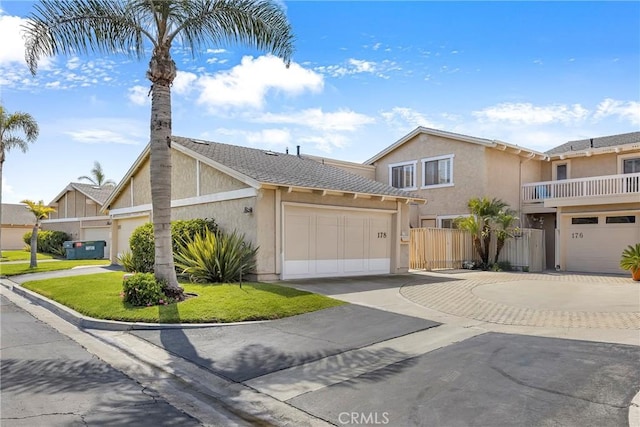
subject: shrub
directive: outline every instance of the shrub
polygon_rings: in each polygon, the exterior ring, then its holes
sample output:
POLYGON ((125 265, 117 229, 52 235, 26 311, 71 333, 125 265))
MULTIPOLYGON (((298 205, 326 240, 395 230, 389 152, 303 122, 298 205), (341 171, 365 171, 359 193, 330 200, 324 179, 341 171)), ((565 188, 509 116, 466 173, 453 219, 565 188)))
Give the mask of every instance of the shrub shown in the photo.
POLYGON ((513 269, 511 263, 508 261, 500 261, 492 265, 491 270, 494 271, 500 272, 501 271, 512 271, 513 269))
MULTIPOLYGON (((141 272, 154 272, 155 251, 153 229, 153 223, 147 223, 135 229, 129 240, 131 251, 132 260, 131 264, 134 271, 141 272)), ((195 235, 204 233, 207 230, 214 233, 218 233, 218 227, 213 219, 193 219, 191 220, 180 220, 172 221, 171 225, 172 229, 172 246, 174 254, 183 246, 183 242, 193 239, 195 235)))
POLYGON ((243 275, 255 269, 257 249, 249 243, 244 241, 244 235, 235 231, 231 234, 215 233, 208 231, 203 235, 197 234, 191 239, 185 240, 183 245, 175 254, 176 266, 181 274, 186 276, 193 282, 217 282, 226 283, 239 281, 243 275))
POLYGON ((123 298, 124 302, 136 306, 149 306, 166 304, 171 303, 163 291, 164 283, 157 281, 153 274, 149 273, 138 273, 127 277, 123 281, 123 298))
POLYGON ((134 263, 132 253, 131 251, 127 250, 117 256, 117 260, 120 265, 122 265, 126 272, 137 272, 137 270, 134 263))
MULTIPOLYGON (((56 255, 64 255, 65 251, 63 245, 64 242, 70 240, 70 236, 66 232, 51 230, 39 230, 37 237, 37 248, 38 252, 56 255)), ((32 233, 31 231, 24 234, 23 239, 26 245, 30 245, 32 233)))

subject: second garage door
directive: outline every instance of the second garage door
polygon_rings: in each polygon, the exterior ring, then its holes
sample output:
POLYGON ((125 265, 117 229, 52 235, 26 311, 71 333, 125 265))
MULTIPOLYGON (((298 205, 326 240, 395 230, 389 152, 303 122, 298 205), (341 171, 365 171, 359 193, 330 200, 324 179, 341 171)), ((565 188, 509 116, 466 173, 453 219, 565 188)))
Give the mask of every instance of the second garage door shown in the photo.
POLYGON ((285 206, 284 215, 284 253, 282 279, 348 276, 374 274, 390 274, 391 258, 391 213, 365 211, 289 206, 285 206))
POLYGON ((600 273, 627 273, 619 267, 622 252, 627 246, 640 242, 640 219, 637 213, 612 213, 587 216, 585 215, 568 217, 568 223, 567 232, 562 240, 565 245, 566 270, 570 271, 600 273))
POLYGON ((139 216, 141 217, 124 218, 116 220, 117 227, 117 244, 116 242, 117 256, 129 250, 129 239, 131 235, 136 228, 149 222, 149 216, 139 216))

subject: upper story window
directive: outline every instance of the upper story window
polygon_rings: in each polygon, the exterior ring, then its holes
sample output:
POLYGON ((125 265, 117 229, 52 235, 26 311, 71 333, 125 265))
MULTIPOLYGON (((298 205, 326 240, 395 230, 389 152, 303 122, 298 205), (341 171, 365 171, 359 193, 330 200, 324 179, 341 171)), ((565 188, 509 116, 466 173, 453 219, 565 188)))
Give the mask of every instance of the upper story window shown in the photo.
POLYGON ((415 182, 416 168, 417 160, 412 162, 398 163, 389 165, 389 173, 390 185, 396 188, 408 190, 415 190, 416 186, 415 182))
POLYGON ((571 165, 569 160, 565 160, 563 161, 556 161, 552 162, 552 180, 565 180, 570 178, 571 172, 571 165))
POLYGON ((627 158, 623 159, 623 164, 622 173, 640 173, 640 157, 635 157, 637 158, 627 158))
POLYGON ((422 158, 423 172, 423 182, 422 184, 423 188, 427 188, 451 186, 454 186, 453 177, 453 164, 454 154, 447 155, 423 159, 422 158))

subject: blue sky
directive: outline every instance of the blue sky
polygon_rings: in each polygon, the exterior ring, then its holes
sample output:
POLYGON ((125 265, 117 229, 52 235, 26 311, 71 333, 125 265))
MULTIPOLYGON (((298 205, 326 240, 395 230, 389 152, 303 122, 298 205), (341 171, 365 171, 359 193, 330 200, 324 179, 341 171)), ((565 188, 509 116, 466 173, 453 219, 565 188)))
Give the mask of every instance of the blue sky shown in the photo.
MULTIPOLYGON (((286 1, 284 5, 296 35, 296 51, 290 69, 272 56, 237 46, 212 46, 195 58, 176 45, 173 54, 180 71, 173 88, 173 130, 176 135, 281 151, 299 146, 306 153, 362 163, 419 125, 486 138, 495 139, 541 151, 574 140, 640 130, 640 2, 452 2, 286 1)), ((16 203, 25 198, 50 202, 68 184, 89 173, 95 160, 100 161, 108 178, 120 180, 146 145, 149 133, 149 85, 145 78, 147 60, 138 62, 121 56, 57 57, 42 61, 37 77, 30 76, 23 59, 24 50, 19 27, 34 5, 31 1, 0 1, 0 99, 6 110, 31 112, 40 125, 41 135, 25 155, 18 150, 8 153, 3 172, 3 203, 16 203)))

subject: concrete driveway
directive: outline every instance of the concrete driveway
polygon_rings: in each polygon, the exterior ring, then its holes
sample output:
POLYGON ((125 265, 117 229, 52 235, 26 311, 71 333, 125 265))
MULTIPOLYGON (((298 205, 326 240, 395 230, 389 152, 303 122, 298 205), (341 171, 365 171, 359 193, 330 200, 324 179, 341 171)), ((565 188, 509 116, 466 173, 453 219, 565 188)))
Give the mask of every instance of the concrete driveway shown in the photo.
POLYGON ((467 327, 474 326, 490 331, 640 345, 640 283, 623 276, 554 273, 542 274, 456 270, 448 273, 422 272, 400 275, 289 281, 284 283, 290 286, 330 296, 354 303, 403 314, 425 318, 439 322, 467 327))

